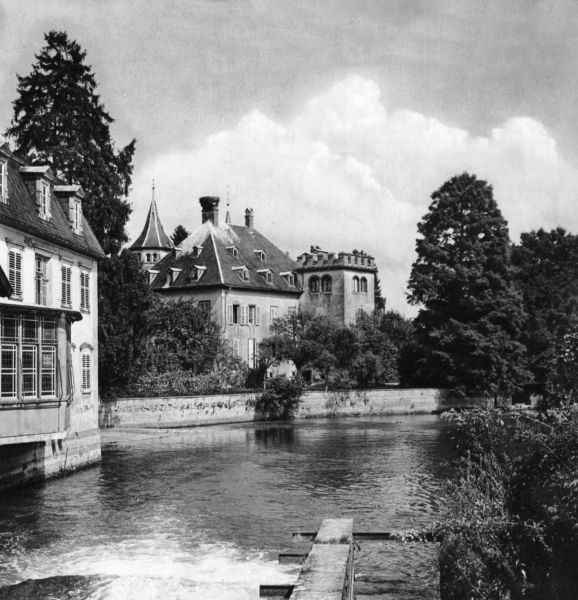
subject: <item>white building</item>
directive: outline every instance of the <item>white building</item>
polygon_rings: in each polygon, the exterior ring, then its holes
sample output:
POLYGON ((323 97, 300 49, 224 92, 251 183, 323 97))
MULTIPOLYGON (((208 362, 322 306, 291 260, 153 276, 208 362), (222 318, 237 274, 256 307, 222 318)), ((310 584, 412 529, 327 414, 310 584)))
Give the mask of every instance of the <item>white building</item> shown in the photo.
POLYGON ((100 437, 98 427, 98 395, 97 282, 98 260, 104 254, 82 213, 83 192, 80 187, 60 184, 48 167, 28 165, 14 155, 6 144, 0 147, 0 293, 0 444, 0 488, 26 480, 43 478, 100 460, 100 437))

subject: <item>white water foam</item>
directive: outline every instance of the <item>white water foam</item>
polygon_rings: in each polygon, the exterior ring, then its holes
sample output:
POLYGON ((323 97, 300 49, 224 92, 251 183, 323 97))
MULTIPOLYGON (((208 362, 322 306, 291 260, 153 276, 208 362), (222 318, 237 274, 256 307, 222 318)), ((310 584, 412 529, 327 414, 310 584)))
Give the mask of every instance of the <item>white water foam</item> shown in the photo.
POLYGON ((18 570, 18 580, 41 579, 58 576, 86 576, 95 578, 94 587, 89 596, 90 600, 188 600, 213 598, 221 600, 258 598, 259 584, 282 584, 294 582, 298 570, 294 567, 282 567, 259 552, 243 552, 229 544, 200 544, 190 551, 185 551, 173 540, 161 537, 100 544, 66 550, 55 547, 47 548, 29 554, 18 570))

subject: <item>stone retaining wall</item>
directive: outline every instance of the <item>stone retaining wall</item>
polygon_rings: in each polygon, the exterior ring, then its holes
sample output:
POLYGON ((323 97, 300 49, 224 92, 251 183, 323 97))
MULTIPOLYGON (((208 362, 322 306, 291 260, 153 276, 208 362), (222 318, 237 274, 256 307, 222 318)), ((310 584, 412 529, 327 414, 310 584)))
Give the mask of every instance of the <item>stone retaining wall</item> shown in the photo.
MULTIPOLYGON (((102 402, 100 406, 99 423, 101 428, 115 428, 192 426, 253 421, 258 419, 254 409, 257 393, 183 397, 139 398, 120 398, 116 400, 102 402)), ((329 392, 319 391, 306 392, 295 415, 296 418, 416 414, 425 414, 448 409, 473 406, 479 399, 452 401, 443 390, 425 388, 421 389, 379 389, 329 392)))

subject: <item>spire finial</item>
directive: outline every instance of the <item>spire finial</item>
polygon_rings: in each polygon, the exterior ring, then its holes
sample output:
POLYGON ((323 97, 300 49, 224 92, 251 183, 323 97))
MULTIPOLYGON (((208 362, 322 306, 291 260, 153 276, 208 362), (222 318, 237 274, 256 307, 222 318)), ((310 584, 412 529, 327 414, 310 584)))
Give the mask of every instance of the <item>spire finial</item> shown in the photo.
POLYGON ((154 202, 155 198, 155 181, 153 177, 152 182, 152 199, 154 202))

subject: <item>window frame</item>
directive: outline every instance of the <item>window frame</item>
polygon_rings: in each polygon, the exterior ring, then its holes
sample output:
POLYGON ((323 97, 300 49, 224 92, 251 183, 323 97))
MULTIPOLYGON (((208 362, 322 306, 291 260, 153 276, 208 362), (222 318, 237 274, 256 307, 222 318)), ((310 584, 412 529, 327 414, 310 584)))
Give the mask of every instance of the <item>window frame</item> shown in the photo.
POLYGON ((309 277, 308 283, 308 287, 309 293, 319 293, 320 289, 320 278, 316 275, 309 277))
POLYGON ((321 293, 328 293, 328 294, 332 293, 332 278, 330 275, 326 274, 321 277, 321 282, 320 280, 321 288, 321 293))
POLYGON ((41 217, 46 220, 50 218, 51 214, 51 195, 50 184, 44 181, 40 181, 40 208, 39 212, 41 217))
POLYGON ((81 394, 90 394, 92 391, 93 376, 92 375, 92 350, 89 348, 82 348, 80 354, 80 369, 81 373, 80 382, 81 394))
POLYGON ((57 332, 58 324, 56 317, 43 317, 30 313, 8 313, 0 316, 0 402, 21 401, 25 402, 38 401, 51 401, 58 397, 58 336, 57 332), (11 355, 12 366, 5 367, 4 363, 6 355, 11 355), (5 390, 4 383, 8 380, 12 380, 7 393, 5 390))
POLYGON ((366 277, 361 277, 360 282, 360 293, 365 294, 369 293, 368 292, 368 282, 366 277))
POLYGON ((41 254, 35 253, 35 303, 42 306, 48 306, 48 286, 49 282, 48 271, 49 258, 41 254), (39 265, 43 265, 43 269, 39 269, 39 265))
POLYGON ((0 202, 7 204, 8 202, 8 163, 5 159, 0 159, 0 202))

